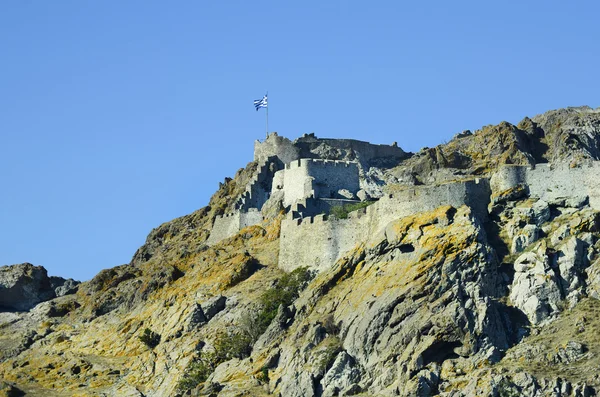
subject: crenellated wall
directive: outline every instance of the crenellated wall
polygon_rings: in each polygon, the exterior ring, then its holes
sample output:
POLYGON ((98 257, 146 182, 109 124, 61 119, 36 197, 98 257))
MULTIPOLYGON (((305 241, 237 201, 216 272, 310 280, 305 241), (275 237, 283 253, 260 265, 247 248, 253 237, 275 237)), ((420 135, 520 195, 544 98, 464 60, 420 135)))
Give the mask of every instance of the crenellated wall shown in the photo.
POLYGON ((322 215, 297 219, 293 219, 293 213, 286 219, 282 221, 281 229, 279 266, 289 272, 301 264, 319 270, 330 267, 341 255, 359 244, 367 241, 369 237, 382 231, 388 223, 394 220, 421 212, 429 211, 443 205, 450 205, 457 207, 467 204, 481 221, 487 220, 487 208, 491 193, 487 178, 469 181, 459 182, 435 186, 423 186, 413 187, 382 198, 377 202, 365 208, 351 213, 348 219, 328 218, 322 215))
POLYGON ((284 205, 287 207, 298 201, 308 197, 321 198, 340 198, 337 191, 345 189, 355 194, 360 190, 359 172, 357 163, 353 162, 310 159, 299 159, 285 165, 285 169, 279 171, 274 175, 273 190, 284 190, 284 205))
POLYGON ((252 208, 261 209, 264 204, 268 199, 272 189, 272 184, 274 180, 274 174, 281 168, 283 168, 283 163, 276 157, 269 157, 260 161, 256 172, 245 191, 238 200, 235 205, 235 210, 246 211, 252 208))
POLYGON ((246 212, 237 211, 221 216, 216 216, 211 233, 209 237, 206 241, 207 245, 213 245, 225 239, 233 236, 239 232, 242 229, 249 226, 260 224, 264 218, 258 209, 250 209, 246 212))
POLYGON ((538 198, 548 202, 552 202, 565 198, 589 198, 590 207, 600 211, 600 165, 597 161, 582 167, 572 168, 567 164, 537 164, 534 168, 526 166, 505 166, 500 169, 492 176, 491 185, 494 193, 498 193, 522 184, 527 186, 530 196, 538 198))
POLYGON ((254 141, 254 160, 258 161, 271 156, 277 156, 283 163, 287 164, 295 160, 306 158, 325 158, 341 160, 342 159, 360 162, 361 166, 366 169, 371 166, 379 166, 382 162, 390 165, 390 162, 395 163, 410 156, 395 144, 390 145, 380 144, 373 144, 368 142, 350 139, 337 139, 319 138, 312 134, 307 134, 293 141, 287 138, 278 135, 274 132, 268 135, 264 141, 254 141))

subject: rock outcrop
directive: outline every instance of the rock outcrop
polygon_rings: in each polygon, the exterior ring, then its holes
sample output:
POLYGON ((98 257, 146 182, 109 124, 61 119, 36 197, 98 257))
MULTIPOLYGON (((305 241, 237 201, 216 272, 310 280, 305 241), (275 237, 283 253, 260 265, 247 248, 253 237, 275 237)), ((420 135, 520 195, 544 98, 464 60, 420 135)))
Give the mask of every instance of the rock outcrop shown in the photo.
POLYGON ((0 310, 11 310, 24 311, 32 308, 39 303, 52 299, 58 296, 62 296, 76 292, 79 282, 72 279, 64 279, 60 277, 48 277, 46 269, 41 266, 35 266, 29 263, 24 263, 10 266, 4 266, 0 267, 0 310))
MULTIPOLYGON (((101 271, 95 278, 83 284, 47 276, 45 269, 28 264, 0 268, 0 300, 7 310, 0 313, 0 393, 33 395, 124 396, 344 396, 590 396, 600 393, 600 216, 595 173, 600 151, 600 112, 587 108, 568 108, 525 119, 516 125, 505 123, 459 134, 447 143, 412 155, 394 146, 373 149, 365 142, 325 140, 306 135, 296 143, 277 136, 254 152, 269 157, 274 149, 283 158, 307 157, 357 161, 360 166, 360 189, 350 192, 363 207, 383 195, 376 204, 317 225, 317 218, 287 218, 283 195, 272 194, 263 206, 263 220, 213 244, 206 243, 216 218, 237 209, 240 197, 252 198, 247 188, 261 182, 256 173, 276 173, 258 159, 223 182, 206 207, 153 229, 130 263, 101 271), (322 227, 327 241, 297 240, 295 255, 280 256, 281 242, 294 220, 313 239, 310 227, 322 227), (485 189, 465 190, 468 199, 442 203, 430 192, 451 192, 456 183, 473 183, 486 181, 485 189), (318 266, 299 251, 321 250, 324 243, 337 252, 326 266, 318 266), (351 223, 358 218, 355 239, 342 245, 332 224, 351 223), (281 257, 291 264, 287 273, 281 269, 281 257), (411 211, 396 211, 404 204, 411 211)), ((294 206, 299 215, 310 203, 305 201, 294 206)), ((335 191, 342 197, 352 197, 342 186, 335 191)))

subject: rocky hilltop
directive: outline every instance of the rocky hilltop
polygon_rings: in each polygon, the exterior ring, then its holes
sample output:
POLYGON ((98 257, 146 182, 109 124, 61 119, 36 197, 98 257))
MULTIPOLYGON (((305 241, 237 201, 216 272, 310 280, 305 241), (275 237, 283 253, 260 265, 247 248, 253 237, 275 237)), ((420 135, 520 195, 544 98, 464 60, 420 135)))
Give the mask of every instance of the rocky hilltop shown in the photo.
POLYGON ((0 268, 0 395, 63 396, 344 396, 591 396, 600 392, 600 187, 600 110, 583 107, 554 110, 513 125, 505 122, 473 132, 465 130, 444 144, 409 154, 396 145, 373 145, 362 141, 322 139, 309 134, 292 141, 274 133, 255 145, 254 160, 222 183, 206 207, 153 229, 130 263, 102 271, 90 281, 79 284, 70 280, 49 280, 44 269, 28 264, 0 268))

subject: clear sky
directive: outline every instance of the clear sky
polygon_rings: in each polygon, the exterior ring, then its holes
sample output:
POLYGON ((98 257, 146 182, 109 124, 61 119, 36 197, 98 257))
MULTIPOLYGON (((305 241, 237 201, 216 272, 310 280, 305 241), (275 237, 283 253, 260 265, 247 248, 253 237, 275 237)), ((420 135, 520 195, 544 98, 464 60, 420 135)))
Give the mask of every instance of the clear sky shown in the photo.
POLYGON ((206 205, 219 182, 252 160, 253 141, 264 137, 265 113, 255 111, 251 102, 269 91, 270 130, 293 139, 309 131, 321 137, 347 137, 379 143, 398 142, 405 150, 414 151, 449 140, 456 132, 506 120, 512 122, 555 108, 583 105, 600 106, 599 2, 520 1, 424 2, 382 1, 116 1, 8 0, 0 2, 0 265, 27 262, 45 266, 50 274, 86 280, 102 269, 127 263, 153 227, 206 205))

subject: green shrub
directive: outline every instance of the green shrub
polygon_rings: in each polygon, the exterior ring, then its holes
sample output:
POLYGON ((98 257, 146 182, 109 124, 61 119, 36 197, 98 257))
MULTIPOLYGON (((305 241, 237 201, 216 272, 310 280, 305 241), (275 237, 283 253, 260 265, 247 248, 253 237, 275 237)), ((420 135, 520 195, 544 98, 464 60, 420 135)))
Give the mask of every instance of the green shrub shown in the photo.
POLYGON ((201 353, 197 358, 191 361, 188 365, 182 378, 179 382, 177 388, 178 392, 182 393, 195 388, 197 386, 205 382, 215 369, 220 363, 217 358, 215 353, 201 353))
POLYGON ((143 333, 139 337, 140 341, 142 342, 151 349, 155 347, 160 343, 161 337, 160 335, 154 332, 148 328, 146 328, 143 333))
POLYGON ((256 379, 263 384, 268 384, 270 380, 268 372, 268 366, 267 368, 266 366, 261 368, 261 371, 258 375, 257 373, 256 379))
POLYGON ((181 393, 194 388, 200 384, 205 382, 219 364, 234 358, 242 359, 250 356, 253 341, 247 335, 240 333, 234 333, 230 334, 224 333, 220 333, 217 337, 213 344, 214 352, 199 352, 197 357, 189 363, 181 380, 179 381, 177 389, 181 393))
POLYGON ((364 201, 362 202, 342 205, 340 206, 335 206, 331 207, 330 214, 331 215, 338 219, 347 219, 349 213, 368 206, 376 202, 374 201, 364 201))
POLYGON ((215 353, 218 361, 223 362, 230 360, 234 358, 242 359, 250 356, 252 349, 253 340, 245 333, 233 333, 231 334, 223 334, 214 342, 215 353))
POLYGON ((301 267, 291 272, 286 274, 277 282, 276 286, 264 292, 260 299, 261 309, 258 315, 257 323, 260 330, 262 330, 261 334, 264 332, 276 315, 280 305, 287 306, 291 305, 298 297, 300 293, 308 284, 313 277, 313 273, 305 267, 301 267))
MULTIPOLYGON (((282 276, 274 287, 264 292, 260 299, 261 308, 258 314, 254 316, 248 315, 241 318, 239 330, 233 333, 221 333, 213 343, 214 352, 206 353, 199 353, 198 357, 190 362, 183 377, 178 384, 178 391, 182 393, 192 389, 205 381, 219 364, 234 358, 243 359, 250 356, 253 344, 264 332, 276 315, 280 305, 289 306, 297 299, 300 293, 308 285, 314 274, 306 268, 299 268, 282 276)), ((264 383, 268 383, 268 368, 263 368, 257 379, 264 383)))
POLYGON ((325 345, 324 349, 320 353, 319 358, 317 362, 317 368, 320 373, 324 373, 330 368, 338 354, 342 349, 341 341, 336 337, 332 337, 325 340, 325 345))

